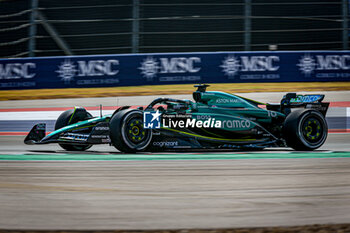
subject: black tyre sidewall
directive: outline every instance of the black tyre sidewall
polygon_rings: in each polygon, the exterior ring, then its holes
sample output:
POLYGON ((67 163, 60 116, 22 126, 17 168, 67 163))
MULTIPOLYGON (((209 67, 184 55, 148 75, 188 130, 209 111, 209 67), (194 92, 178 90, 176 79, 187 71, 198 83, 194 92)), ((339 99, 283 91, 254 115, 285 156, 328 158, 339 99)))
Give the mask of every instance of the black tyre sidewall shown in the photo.
POLYGON ((327 123, 324 117, 320 112, 313 110, 305 109, 297 110, 288 115, 285 121, 284 128, 284 136, 286 140, 288 146, 289 146, 296 150, 315 150, 323 145, 327 138, 328 130, 327 123), (302 129, 303 123, 308 117, 313 117, 317 118, 322 125, 323 130, 321 139, 314 143, 309 142, 304 138, 302 129))
MULTIPOLYGON (((66 126, 77 122, 80 121, 82 121, 88 118, 91 118, 92 116, 90 113, 86 112, 87 113, 84 119, 76 119, 76 120, 72 122, 69 122, 70 119, 73 113, 74 113, 74 109, 69 109, 71 110, 67 110, 60 115, 57 119, 55 125, 55 130, 57 130, 66 126)), ((68 151, 84 151, 92 147, 92 145, 75 145, 64 143, 58 143, 62 148, 68 151)))
POLYGON ((150 130, 146 140, 141 143, 143 144, 139 145, 137 145, 130 143, 125 134, 125 132, 126 122, 136 115, 140 115, 142 120, 143 119, 143 115, 142 111, 131 109, 126 109, 128 110, 123 110, 115 114, 112 118, 110 122, 110 135, 111 141, 114 147, 120 151, 123 152, 131 153, 140 152, 146 150, 147 148, 150 144, 152 140, 152 131, 150 130))

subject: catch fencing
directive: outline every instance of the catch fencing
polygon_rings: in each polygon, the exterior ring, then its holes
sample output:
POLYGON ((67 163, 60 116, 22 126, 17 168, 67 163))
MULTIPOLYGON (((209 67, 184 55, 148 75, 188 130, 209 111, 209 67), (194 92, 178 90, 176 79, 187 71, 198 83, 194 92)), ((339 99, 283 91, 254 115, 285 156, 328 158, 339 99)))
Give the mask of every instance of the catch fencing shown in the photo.
POLYGON ((106 54, 143 53, 189 52, 241 51, 292 50, 347 50, 349 46, 348 4, 349 0, 190 0, 117 0, 65 0, 55 1, 33 0, 0 0, 0 58, 106 54))

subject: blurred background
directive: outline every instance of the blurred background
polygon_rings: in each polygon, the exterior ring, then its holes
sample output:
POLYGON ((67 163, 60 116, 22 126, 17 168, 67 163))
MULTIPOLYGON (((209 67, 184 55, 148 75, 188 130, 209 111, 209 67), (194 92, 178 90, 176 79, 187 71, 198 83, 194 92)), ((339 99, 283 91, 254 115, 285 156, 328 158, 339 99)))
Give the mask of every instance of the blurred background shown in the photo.
POLYGON ((348 0, 175 0, 169 1, 157 0, 6 0, 0 0, 0 58, 13 57, 106 54, 164 52, 252 51, 281 50, 348 50, 348 0))

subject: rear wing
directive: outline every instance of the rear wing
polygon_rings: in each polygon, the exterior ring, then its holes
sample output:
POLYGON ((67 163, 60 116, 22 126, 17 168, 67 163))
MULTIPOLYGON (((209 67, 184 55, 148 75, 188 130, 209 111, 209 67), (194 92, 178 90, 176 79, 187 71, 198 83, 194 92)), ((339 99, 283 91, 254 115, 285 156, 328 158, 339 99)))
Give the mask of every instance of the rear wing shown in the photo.
POLYGON ((316 110, 320 112, 325 116, 327 112, 329 105, 330 104, 326 102, 322 102, 325 96, 326 95, 316 94, 299 95, 295 93, 287 93, 282 99, 279 105, 267 105, 267 109, 272 110, 279 111, 287 115, 290 113, 292 108, 303 108, 316 110))
POLYGON ((287 102, 289 99, 289 103, 292 104, 313 103, 321 103, 325 96, 325 95, 316 94, 304 95, 298 95, 295 93, 289 93, 283 97, 287 102))

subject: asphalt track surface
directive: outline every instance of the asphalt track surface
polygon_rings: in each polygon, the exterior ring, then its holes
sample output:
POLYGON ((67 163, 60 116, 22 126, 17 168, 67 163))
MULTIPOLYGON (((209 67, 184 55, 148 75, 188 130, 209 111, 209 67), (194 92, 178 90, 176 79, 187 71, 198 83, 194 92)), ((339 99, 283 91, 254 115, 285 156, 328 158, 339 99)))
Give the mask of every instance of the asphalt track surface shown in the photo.
MULTIPOLYGON (((119 105, 117 106, 132 105, 146 105, 152 102, 156 98, 161 96, 136 96, 132 97, 128 96, 123 96, 121 97, 113 97, 91 98, 58 99, 34 100, 24 100, 2 101, 0 103, 0 108, 27 108, 25 107, 33 108, 56 107, 67 107, 82 106, 86 107, 91 106, 99 106, 100 104, 104 106, 112 106, 119 105)), ((275 103, 279 103, 285 93, 286 92, 270 92, 268 93, 238 93, 238 95, 255 100, 262 102, 275 103)), ((319 94, 324 94, 325 96, 324 102, 343 101, 350 101, 350 91, 326 91, 322 92, 298 92, 298 94, 312 94, 310 93, 319 94)), ((171 98, 188 99, 192 99, 192 95, 169 95, 165 97, 171 98)))
MULTIPOLYGON (((254 153, 234 152, 219 153, 215 152, 179 154, 145 154, 140 156, 120 154, 112 148, 96 148, 99 152, 87 152, 68 155, 63 151, 52 145, 33 149, 27 149, 17 143, 24 137, 1 137, 0 174, 0 225, 2 229, 63 229, 76 230, 127 229, 131 230, 140 229, 228 228, 303 225, 309 224, 348 223, 350 218, 350 152, 333 152, 323 149, 315 153, 295 153, 290 150, 271 150, 254 153), (166 159, 156 158, 163 155, 166 159)), ((331 149, 346 147, 345 141, 350 138, 349 134, 332 134, 324 147, 331 149), (336 142, 341 138, 345 138, 343 143, 336 142)))
MULTIPOLYGON (((134 155, 121 154, 112 147, 106 146, 95 146, 86 152, 67 153, 55 145, 28 146, 23 144, 23 136, 0 136, 0 229, 88 230, 129 229, 203 229, 278 226, 293 226, 297 225, 350 223, 350 134, 330 134, 325 145, 315 152, 294 152, 289 149, 270 149, 259 152, 209 152, 140 154, 134 155)), ((342 101, 350 101, 339 97, 330 97, 342 101)), ((8 108, 7 102, 0 107, 8 108)), ((35 102, 39 107, 45 104, 35 102)), ((24 107, 17 102, 16 107, 24 107)))

